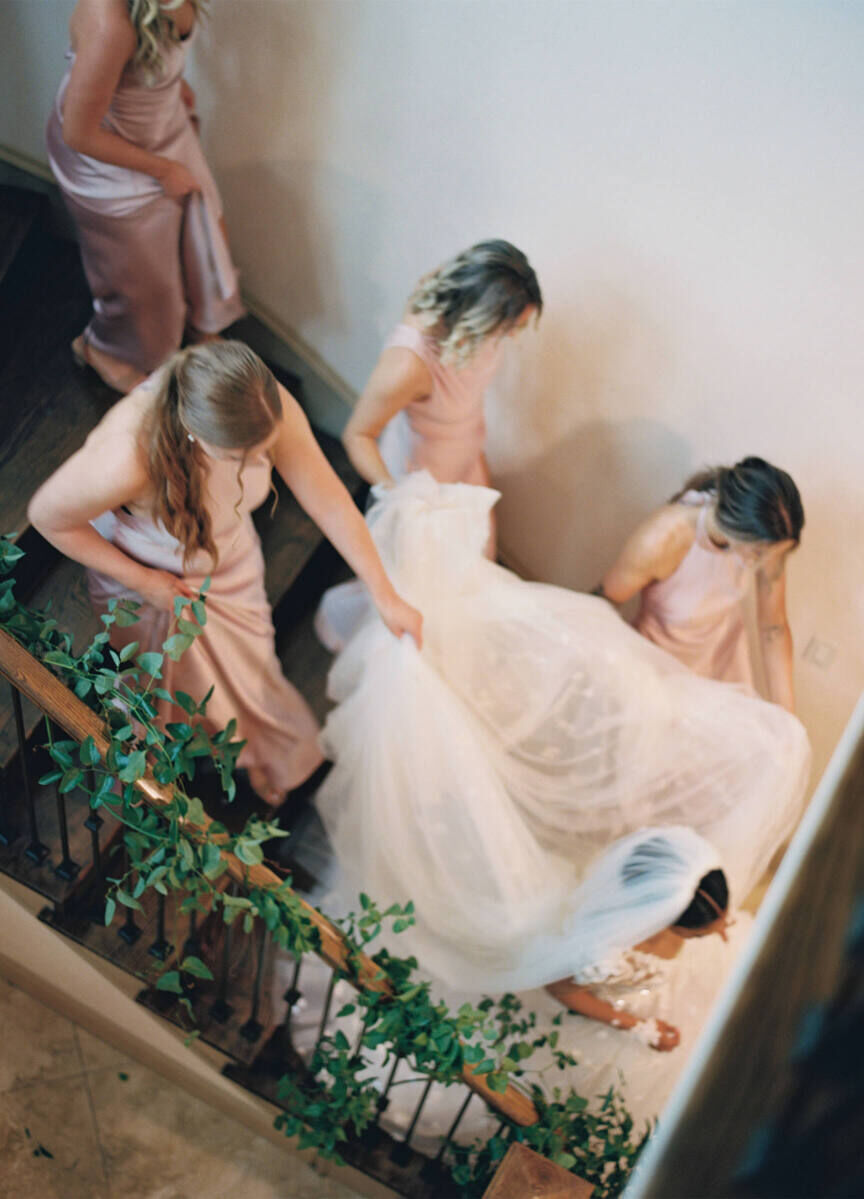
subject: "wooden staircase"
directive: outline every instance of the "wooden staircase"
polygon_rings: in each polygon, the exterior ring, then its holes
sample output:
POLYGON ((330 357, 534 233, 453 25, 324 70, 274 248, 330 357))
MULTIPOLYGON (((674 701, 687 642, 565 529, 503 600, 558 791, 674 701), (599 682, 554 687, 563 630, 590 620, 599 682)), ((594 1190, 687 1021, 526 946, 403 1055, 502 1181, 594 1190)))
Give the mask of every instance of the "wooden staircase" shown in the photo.
MULTIPOLYGON (((148 984, 179 952, 209 961, 216 979, 189 992, 201 1038, 223 1054, 227 1073, 257 1093, 275 1098, 275 1079, 289 1067, 299 1068, 281 1011, 272 1011, 270 998, 273 955, 268 936, 257 929, 249 936, 193 913, 176 920, 164 901, 149 890, 141 897, 142 911, 121 910, 108 928, 104 923, 104 881, 122 867, 125 851, 115 826, 92 812, 80 791, 58 796, 55 786, 39 786, 36 780, 48 770, 43 714, 10 686, 0 688, 0 870, 46 898, 40 917, 45 923, 148 984)), ((27 522, 26 509, 31 494, 81 443, 117 397, 91 373, 74 367, 68 345, 89 319, 90 301, 76 245, 52 230, 48 202, 27 189, 0 187, 0 413, 4 432, 0 454, 0 532, 10 532, 25 554, 16 573, 16 595, 32 608, 47 609, 62 630, 71 633, 78 652, 100 628, 88 602, 83 568, 61 557, 27 522)), ((325 678, 330 659, 312 634, 311 621, 320 593, 345 572, 344 564, 286 489, 282 487, 272 518, 267 504, 255 517, 267 565, 266 584, 277 630, 277 645, 288 674, 321 717, 325 709, 325 678)), ((379 1130, 362 1145, 348 1146, 343 1156, 399 1193, 419 1199, 438 1199, 448 1193, 445 1179, 424 1156, 379 1130)), ((214 780, 195 780, 211 816, 239 826, 251 810, 252 796, 239 774, 237 801, 226 809, 214 780)), ((366 493, 337 440, 321 432, 318 438, 332 466, 360 504, 366 493)), ((144 985, 139 1000, 179 1025, 190 1024, 178 998, 144 985)), ((302 403, 302 381, 274 368, 281 380, 302 403)), ((297 877, 311 879, 298 864, 297 877)))

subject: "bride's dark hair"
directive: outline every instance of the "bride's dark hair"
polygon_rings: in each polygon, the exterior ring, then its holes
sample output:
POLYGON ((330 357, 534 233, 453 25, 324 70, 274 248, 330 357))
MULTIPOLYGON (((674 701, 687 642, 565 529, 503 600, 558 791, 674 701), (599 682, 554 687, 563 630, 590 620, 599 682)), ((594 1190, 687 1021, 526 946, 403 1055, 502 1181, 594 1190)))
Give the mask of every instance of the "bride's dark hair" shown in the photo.
POLYGON ((724 872, 720 869, 713 869, 701 879, 691 902, 682 914, 673 922, 673 926, 679 926, 690 929, 698 929, 713 923, 719 915, 727 911, 729 900, 729 890, 724 872))
POLYGON ((669 501, 675 503, 688 491, 711 493, 716 497, 714 513, 718 526, 730 536, 742 541, 763 541, 771 543, 789 539, 798 544, 804 523, 804 511, 798 488, 789 474, 759 457, 750 456, 730 467, 709 468, 692 476, 669 501))

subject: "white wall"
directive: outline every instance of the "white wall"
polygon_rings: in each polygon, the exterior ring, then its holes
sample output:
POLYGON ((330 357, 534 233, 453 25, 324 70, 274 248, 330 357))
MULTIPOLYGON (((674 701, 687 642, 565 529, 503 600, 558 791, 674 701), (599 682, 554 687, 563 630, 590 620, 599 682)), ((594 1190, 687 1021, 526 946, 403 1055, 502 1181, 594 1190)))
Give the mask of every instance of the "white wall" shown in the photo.
MULTIPOLYGON (((505 236, 525 248, 539 272, 548 308, 539 327, 510 352, 490 406, 491 461, 502 489, 502 540, 509 553, 535 575, 576 587, 592 586, 637 518, 670 493, 692 467, 760 452, 795 474, 809 516, 803 544, 790 565, 791 610, 798 650, 800 707, 822 766, 864 682, 864 485, 860 468, 864 364, 860 326, 864 286, 864 77, 861 70, 864 5, 830 1, 624 3, 572 0, 215 0, 194 63, 207 147, 222 186, 234 244, 249 292, 301 335, 353 388, 360 388, 416 276, 479 237, 505 236), (821 671, 800 656, 813 635, 838 646, 833 666, 821 671)), ((26 112, 0 115, 0 140, 38 157, 41 114, 50 101, 69 0, 1 0, 14 36, 0 48, 0 100, 27 94, 26 112)))

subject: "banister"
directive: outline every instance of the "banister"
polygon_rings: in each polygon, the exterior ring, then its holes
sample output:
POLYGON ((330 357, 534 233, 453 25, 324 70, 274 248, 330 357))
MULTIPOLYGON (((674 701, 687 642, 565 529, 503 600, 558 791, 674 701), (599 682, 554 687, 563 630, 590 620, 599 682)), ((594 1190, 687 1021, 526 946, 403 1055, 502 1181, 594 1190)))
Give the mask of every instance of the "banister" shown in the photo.
MULTIPOLYGON (((0 674, 72 738, 80 742, 91 736, 102 758, 106 757, 110 743, 103 722, 59 679, 4 630, 0 628, 0 674)), ((332 968, 345 972, 350 977, 356 970, 356 984, 362 989, 391 994, 391 985, 377 964, 363 952, 352 952, 341 930, 299 896, 295 896, 320 935, 320 948, 316 952, 332 968)), ((462 1071, 463 1081, 489 1105, 514 1123, 525 1126, 537 1123, 540 1117, 531 1099, 511 1084, 501 1093, 491 1090, 483 1075, 475 1075, 472 1066, 465 1064, 462 1071)), ((229 852, 222 850, 229 876, 242 886, 251 885, 264 889, 285 887, 283 881, 264 865, 246 865, 229 852)), ((147 772, 135 785, 148 804, 158 810, 172 803, 171 793, 147 772)), ((185 822, 187 831, 205 833, 212 822, 208 816, 203 823, 185 822)), ((211 837, 216 843, 226 835, 214 833, 211 837)))

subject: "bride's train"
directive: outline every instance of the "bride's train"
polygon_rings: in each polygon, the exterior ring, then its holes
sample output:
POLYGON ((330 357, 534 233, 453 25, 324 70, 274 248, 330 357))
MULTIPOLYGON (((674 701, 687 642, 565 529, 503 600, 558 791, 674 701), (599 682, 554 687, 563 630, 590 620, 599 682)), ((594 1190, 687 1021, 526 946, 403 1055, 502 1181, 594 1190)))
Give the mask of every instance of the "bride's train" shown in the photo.
MULTIPOLYGON (((449 996, 531 990, 590 966, 574 914, 574 900, 588 866, 611 842, 638 829, 662 825, 688 825, 715 846, 729 879, 733 905, 743 900, 797 821, 808 773, 810 747, 796 717, 733 686, 699 678, 633 631, 604 600, 554 587, 528 583, 482 557, 494 491, 473 486, 437 484, 428 474, 416 472, 382 495, 367 518, 386 567, 398 590, 424 613, 424 647, 394 640, 367 605, 356 604, 341 634, 351 633, 330 674, 330 693, 336 704, 322 736, 334 765, 317 801, 340 867, 339 889, 346 897, 365 890, 382 906, 414 900, 417 924, 387 944, 399 956, 413 955, 449 996)), ((681 1009, 664 1017, 682 1028, 681 1048, 659 1055, 632 1035, 565 1013, 561 1039, 583 1059, 582 1077, 554 1079, 589 1095, 616 1081, 619 1069, 636 1080, 623 1094, 639 1115, 655 1115, 731 959, 731 949, 714 937, 688 946, 673 964, 651 961, 651 981, 618 977, 619 1000, 663 1005, 670 995, 681 1009)), ((542 1012, 563 1010, 541 991, 522 998, 542 1012)))

